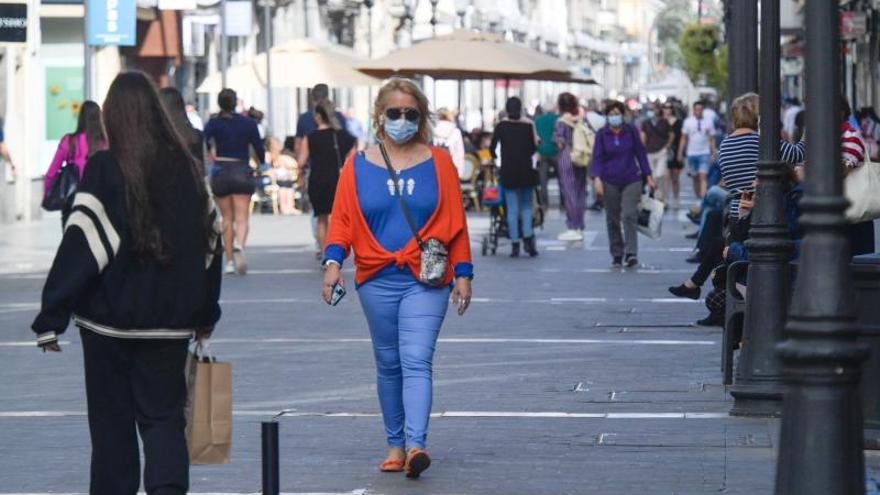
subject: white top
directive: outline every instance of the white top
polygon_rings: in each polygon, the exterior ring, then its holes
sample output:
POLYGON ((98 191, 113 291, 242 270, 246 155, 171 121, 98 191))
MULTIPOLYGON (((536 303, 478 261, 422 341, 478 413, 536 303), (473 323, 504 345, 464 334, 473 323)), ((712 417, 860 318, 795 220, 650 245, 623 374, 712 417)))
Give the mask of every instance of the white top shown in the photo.
POLYGON ((796 124, 795 122, 797 114, 802 110, 801 106, 793 105, 785 110, 782 121, 783 121, 783 130, 790 136, 794 135, 796 128, 796 124))
POLYGON ((687 143, 686 156, 690 157, 693 156, 707 155, 711 154, 710 141, 713 137, 715 133, 713 121, 705 118, 698 120, 693 116, 689 116, 683 121, 682 133, 688 136, 687 143))
POLYGON ((434 144, 437 146, 443 146, 447 147, 451 156, 453 163, 458 170, 460 178, 465 168, 465 152, 462 134, 458 127, 451 121, 438 120, 434 129, 434 144))

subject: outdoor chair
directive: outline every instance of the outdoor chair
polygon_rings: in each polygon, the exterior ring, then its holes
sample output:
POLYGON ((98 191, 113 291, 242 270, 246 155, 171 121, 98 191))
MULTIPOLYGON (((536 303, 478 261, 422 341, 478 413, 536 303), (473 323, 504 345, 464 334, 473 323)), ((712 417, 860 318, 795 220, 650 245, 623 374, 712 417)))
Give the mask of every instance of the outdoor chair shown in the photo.
POLYGON ((723 375, 723 385, 732 385, 733 369, 733 356, 735 343, 742 334, 746 305, 745 294, 737 285, 737 280, 748 271, 748 261, 738 261, 733 263, 728 267, 725 292, 725 315, 722 340, 722 347, 721 368, 723 375))

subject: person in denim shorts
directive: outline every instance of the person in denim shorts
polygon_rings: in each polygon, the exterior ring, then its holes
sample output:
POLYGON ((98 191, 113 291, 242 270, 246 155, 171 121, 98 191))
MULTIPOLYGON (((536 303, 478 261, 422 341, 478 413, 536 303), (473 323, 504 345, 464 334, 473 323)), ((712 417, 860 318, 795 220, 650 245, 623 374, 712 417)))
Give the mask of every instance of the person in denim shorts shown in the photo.
POLYGON ((694 182, 694 189, 699 199, 703 197, 708 187, 708 176, 716 151, 713 137, 715 133, 714 123, 703 115, 703 102, 696 102, 693 106, 693 114, 684 120, 681 139, 678 149, 678 161, 683 161, 685 156, 687 157, 686 163, 694 182))

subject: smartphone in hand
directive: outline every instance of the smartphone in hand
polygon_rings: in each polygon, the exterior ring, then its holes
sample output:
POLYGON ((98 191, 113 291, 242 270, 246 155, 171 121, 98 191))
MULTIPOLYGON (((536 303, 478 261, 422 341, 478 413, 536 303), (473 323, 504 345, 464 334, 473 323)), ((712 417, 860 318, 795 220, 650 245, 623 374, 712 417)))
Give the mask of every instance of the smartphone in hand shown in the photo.
POLYGON ((335 283, 332 289, 331 298, 330 302, 331 306, 336 306, 343 298, 346 294, 346 291, 344 287, 338 283, 335 283))

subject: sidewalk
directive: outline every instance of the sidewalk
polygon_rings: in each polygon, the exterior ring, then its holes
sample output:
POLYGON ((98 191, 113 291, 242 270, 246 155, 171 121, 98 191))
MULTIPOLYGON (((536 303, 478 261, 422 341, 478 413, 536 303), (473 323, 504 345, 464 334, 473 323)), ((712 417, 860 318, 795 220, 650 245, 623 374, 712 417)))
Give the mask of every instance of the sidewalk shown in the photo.
MULTIPOLYGON (((475 298, 470 313, 461 319, 451 311, 442 332, 435 363, 435 402, 429 446, 436 463, 417 483, 375 469, 384 452, 369 337, 355 290, 335 309, 319 302, 320 276, 306 218, 255 217, 249 254, 251 275, 225 278, 222 298, 224 316, 215 334, 215 353, 234 364, 235 423, 233 460, 229 465, 192 467, 192 490, 197 493, 252 493, 260 491, 260 422, 287 408, 294 412, 281 420, 281 476, 285 493, 432 494, 761 494, 773 492, 778 421, 729 417, 730 400, 720 383, 720 329, 691 326, 706 310, 701 303, 670 298, 665 287, 682 282, 694 267, 683 262, 692 245, 683 238, 690 226, 669 213, 662 240, 641 239, 640 270, 611 270, 602 215, 590 214, 587 240, 582 246, 554 241, 563 224, 557 212, 551 212, 540 238, 538 259, 508 259, 508 245, 501 246, 497 257, 480 257, 477 245, 488 224, 484 216, 471 217, 476 269, 475 298)), ((0 323, 6 330, 0 338, 0 358, 5 364, 0 390, 1 493, 87 492, 89 453, 79 336, 69 331, 64 354, 43 356, 31 344, 30 322, 36 311, 42 280, 61 228, 52 220, 33 226, 0 227, 0 323)), ((869 465, 880 466, 878 458, 869 457, 869 465)))

